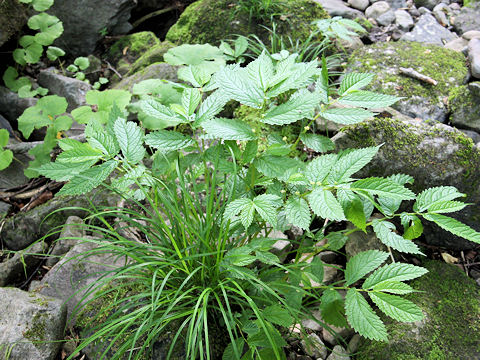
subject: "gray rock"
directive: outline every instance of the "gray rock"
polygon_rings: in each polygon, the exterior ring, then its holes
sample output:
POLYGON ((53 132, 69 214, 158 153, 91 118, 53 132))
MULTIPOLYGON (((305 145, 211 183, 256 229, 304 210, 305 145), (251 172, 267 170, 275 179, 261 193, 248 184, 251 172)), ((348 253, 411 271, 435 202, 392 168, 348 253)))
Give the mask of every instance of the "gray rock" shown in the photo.
POLYGON ((48 89, 53 94, 66 98, 68 105, 67 111, 69 112, 78 107, 86 104, 85 96, 88 91, 92 89, 90 85, 83 81, 82 81, 55 73, 53 68, 51 68, 40 72, 37 79, 40 85, 48 89))
POLYGON ((420 15, 431 14, 431 10, 427 9, 429 8, 424 7, 420 7, 419 6, 418 11, 420 15))
POLYGON ((381 15, 376 19, 377 23, 383 26, 387 26, 391 24, 395 21, 396 17, 395 16, 395 12, 392 10, 388 10, 388 11, 381 15))
POLYGON ((469 41, 468 46, 468 56, 470 63, 470 68, 472 76, 478 79, 480 79, 480 38, 474 38, 469 41))
POLYGON ((306 339, 302 340, 301 343, 302 347, 307 355, 316 358, 326 359, 328 352, 327 348, 323 342, 317 334, 312 333, 307 335, 306 339))
POLYGON ((379 1, 374 3, 369 7, 365 10, 365 16, 368 18, 372 18, 378 21, 377 19, 388 11, 390 10, 390 5, 385 1, 379 1))
POLYGON ((410 30, 411 27, 413 27, 414 23, 412 16, 406 11, 400 9, 395 11, 395 22, 399 27, 401 30, 406 31, 410 30))
MULTIPOLYGON (((406 8, 407 6, 407 1, 403 0, 384 0, 390 5, 391 9, 395 10, 401 8, 406 8)), ((374 3, 379 1, 381 0, 372 0, 371 3, 374 3)))
POLYGON ((3 287, 17 281, 25 280, 25 274, 39 264, 43 259, 42 255, 45 251, 46 247, 43 242, 38 242, 30 247, 30 248, 22 251, 16 252, 12 257, 5 260, 0 264, 0 287, 3 287))
POLYGON ((22 29, 22 28, 27 22, 28 18, 27 14, 26 7, 18 1, 14 0, 5 0, 0 3, 0 47, 11 38, 15 34, 22 29))
POLYGON ((27 108, 35 105, 38 99, 32 98, 19 98, 18 95, 7 88, 0 85, 0 112, 15 128, 17 121, 17 119, 27 108))
POLYGON ((368 7, 370 3, 369 0, 348 0, 348 4, 352 7, 359 10, 363 11, 368 7))
POLYGON ((329 15, 333 17, 336 16, 340 16, 346 18, 352 19, 361 18, 365 18, 365 15, 360 11, 347 6, 343 1, 339 0, 313 0, 320 4, 329 15))
POLYGON ((331 354, 328 356, 327 360, 350 360, 350 357, 348 353, 342 346, 338 345, 336 345, 333 349, 331 354))
POLYGON ((323 268, 324 268, 324 271, 323 284, 327 284, 327 285, 332 283, 336 280, 339 273, 339 271, 337 268, 338 265, 334 265, 337 267, 325 265, 323 268))
MULTIPOLYGON (((388 251, 387 247, 379 240, 373 231, 370 228, 366 233, 359 231, 354 232, 348 235, 348 240, 345 245, 345 251, 349 259, 361 252, 369 250, 375 250, 388 251)), ((353 228, 350 224, 349 227, 353 228)))
POLYGON ((461 7, 460 4, 456 3, 451 3, 450 5, 449 3, 449 7, 453 12, 457 12, 460 11, 461 7))
MULTIPOLYGON (((29 180, 24 174, 25 167, 28 167, 28 162, 32 159, 23 153, 20 153, 16 151, 13 151, 14 158, 11 164, 5 169, 0 172, 0 189, 9 189, 19 187, 25 185, 29 180)), ((16 139, 10 136, 8 146, 19 143, 16 139)))
POLYGON ((472 140, 475 144, 480 143, 480 134, 477 132, 469 130, 463 130, 461 129, 462 132, 470 138, 472 139, 472 140))
POLYGON ((69 319, 77 305, 82 302, 82 298, 90 299, 92 296, 86 296, 89 286, 93 284, 107 271, 112 269, 112 266, 119 265, 121 261, 116 258, 112 255, 104 252, 87 257, 83 256, 95 249, 98 245, 93 241, 86 240, 83 242, 79 242, 43 277, 41 281, 31 285, 29 290, 45 296, 51 296, 67 302, 67 314, 69 319))
POLYGON ((11 125, 10 122, 1 115, 0 116, 0 129, 6 129, 10 135, 10 136, 14 136, 14 133, 11 125))
POLYGON ((461 36, 466 40, 470 40, 474 38, 480 38, 480 31, 476 30, 471 30, 466 32, 461 36))
POLYGON ((348 340, 349 337, 353 335, 354 332, 353 329, 345 327, 339 327, 331 325, 329 325, 327 329, 325 326, 322 330, 322 336, 324 340, 325 341, 332 345, 336 345, 339 343, 343 343, 348 340))
POLYGON ((451 111, 450 121, 455 126, 459 128, 480 132, 480 105, 480 96, 479 92, 480 82, 473 82, 465 86, 458 87, 454 91, 454 95, 451 96, 449 100, 449 104, 451 111))
POLYGON ((348 353, 353 354, 355 354, 357 351, 361 340, 361 336, 359 334, 355 334, 350 340, 347 347, 348 351, 348 353))
POLYGON ((133 86, 141 81, 149 79, 162 79, 169 80, 174 82, 178 82, 178 78, 177 73, 179 67, 175 66, 165 63, 155 63, 150 65, 144 69, 139 71, 132 75, 123 79, 117 84, 115 86, 116 89, 132 90, 133 86))
POLYGON ((445 27, 446 27, 450 26, 450 22, 445 11, 443 10, 446 8, 439 7, 439 5, 443 5, 448 9, 450 8, 444 4, 440 4, 436 6, 432 12, 433 15, 436 19, 439 24, 445 27))
POLYGON ((85 232, 83 226, 83 220, 77 216, 69 216, 66 221, 58 240, 54 244, 52 249, 49 255, 52 256, 47 259, 46 264, 48 266, 53 266, 59 261, 61 256, 67 253, 75 244, 79 242, 79 238, 83 238, 85 236, 85 232))
POLYGON ((0 219, 1 219, 10 212, 11 208, 12 210, 12 205, 9 204, 2 201, 0 201, 0 219))
MULTIPOLYGON (((363 147, 367 144, 383 144, 374 159, 361 171, 355 175, 359 177, 376 176, 387 176, 398 173, 410 174, 415 180, 412 189, 417 193, 434 186, 454 186, 461 192, 466 194, 465 202, 473 204, 458 212, 449 215, 479 231, 480 227, 478 220, 480 213, 480 189, 478 185, 480 181, 480 151, 474 146, 473 142, 460 131, 439 123, 429 123, 412 120, 408 121, 392 118, 371 120, 358 125, 346 127, 343 132, 336 135, 333 139, 338 149, 354 148, 363 147)), ((424 238, 426 243, 451 249, 461 250, 474 248, 476 244, 452 235, 434 224, 424 221, 424 238)))
POLYGON ((457 35, 448 30, 439 24, 433 16, 429 14, 425 14, 420 17, 414 28, 411 32, 404 34, 401 39, 403 40, 414 41, 433 44, 443 46, 444 42, 448 42, 458 37, 457 35))
POLYGON ((468 45, 468 41, 463 38, 458 38, 453 40, 452 40, 445 44, 444 47, 445 48, 453 50, 457 52, 464 52, 464 50, 467 46, 468 45))
POLYGON ((63 1, 56 1, 53 6, 49 9, 49 13, 58 17, 63 23, 64 31, 62 35, 55 43, 73 56, 87 55, 93 52, 97 44, 103 37, 102 32, 107 31, 109 35, 118 35, 127 33, 132 28, 128 21, 130 17, 130 13, 136 4, 136 0, 111 0, 105 1, 85 0, 81 1, 71 0, 65 0, 63 1))
POLYGON ((423 7, 428 8, 426 9, 432 10, 438 3, 438 1, 436 0, 415 0, 415 4, 418 8, 423 7))
MULTIPOLYGON (((82 217, 86 215, 86 212, 82 210, 65 209, 52 214, 53 211, 68 207, 90 208, 89 198, 96 206, 113 205, 117 197, 104 191, 97 190, 87 195, 89 196, 65 197, 57 197, 40 206, 36 207, 29 211, 24 213, 19 213, 12 217, 7 219, 0 233, 0 239, 9 249, 16 250, 20 250, 25 248, 51 231, 56 227, 63 225, 68 217, 74 215, 82 217)), ((58 233, 49 237, 50 239, 54 239, 58 237, 58 233)))
POLYGON ((57 354, 63 338, 63 331, 66 319, 66 310, 62 301, 57 299, 23 291, 15 288, 0 288, 0 356, 5 359, 14 360, 54 360, 57 354), (9 348, 11 348, 10 356, 5 356, 9 348))
POLYGON ((463 7, 460 12, 456 17, 453 25, 458 34, 463 34, 472 30, 480 30, 480 15, 479 17, 480 9, 480 1, 475 1, 477 2, 472 2, 470 7, 463 7))
POLYGON ((334 264, 336 260, 337 256, 337 255, 335 252, 331 251, 321 251, 317 256, 322 262, 330 264, 334 264))

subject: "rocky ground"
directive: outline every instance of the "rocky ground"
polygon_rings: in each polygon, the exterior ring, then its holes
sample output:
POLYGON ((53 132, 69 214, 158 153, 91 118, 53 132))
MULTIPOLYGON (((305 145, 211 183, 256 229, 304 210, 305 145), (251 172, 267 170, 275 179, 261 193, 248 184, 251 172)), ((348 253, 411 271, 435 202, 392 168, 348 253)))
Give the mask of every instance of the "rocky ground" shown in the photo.
MULTIPOLYGON (((440 185, 452 185, 468 195, 466 201, 474 204, 455 216, 480 232, 480 1, 389 0, 385 1, 361 0, 287 0, 285 11, 291 22, 278 19, 280 31, 295 38, 306 38, 313 19, 338 16, 357 20, 367 28, 367 34, 342 45, 342 70, 372 72, 378 74, 371 88, 404 98, 392 108, 384 109, 381 115, 364 123, 339 129, 336 125, 319 121, 318 127, 327 131, 339 149, 384 143, 377 157, 362 171, 365 176, 384 176, 401 172, 415 177, 414 191, 440 185)), ((4 252, 0 252, 0 354, 10 352, 10 359, 35 360, 64 359, 71 351, 78 329, 73 320, 69 322, 67 337, 62 331, 73 309, 83 295, 75 291, 95 281, 103 267, 81 265, 80 260, 66 261, 87 250, 92 244, 75 241, 53 242, 53 237, 37 243, 52 228, 66 224, 60 237, 85 237, 73 224, 81 223, 85 212, 77 210, 62 210, 44 220, 52 211, 68 206, 85 207, 89 205, 86 198, 51 199, 59 186, 42 180, 31 181, 22 173, 29 159, 28 151, 36 143, 23 141, 17 130, 17 119, 26 108, 35 104, 36 98, 22 98, 0 85, 0 127, 11 132, 10 148, 18 161, 0 173, 0 238, 4 252)), ((92 82, 101 75, 110 78, 109 88, 132 90, 139 81, 155 78, 178 81, 176 67, 163 62, 163 56, 169 48, 185 42, 215 43, 234 34, 262 33, 261 24, 251 24, 245 17, 219 23, 218 18, 230 19, 234 2, 226 0, 201 0, 194 3, 156 0, 114 0, 110 2, 57 0, 51 11, 63 21, 65 31, 58 43, 72 59, 77 55, 89 56, 91 66, 85 71, 92 82), (163 9, 168 10, 145 21, 144 16, 163 9)), ((363 340, 349 328, 323 328, 315 322, 305 322, 311 342, 295 338, 289 339, 290 359, 480 359, 480 247, 433 228, 427 228, 419 243, 426 249, 429 259, 424 265, 431 271, 414 284, 425 292, 412 294, 411 299, 422 307, 426 319, 420 323, 406 324, 388 323, 391 339, 388 345, 363 340)), ((85 104, 85 94, 92 86, 61 73, 52 63, 45 62, 25 69, 39 85, 49 89, 50 93, 66 97, 70 110, 85 104)), ((10 52, 27 17, 25 8, 14 0, 6 0, 0 6, 0 51, 10 52)), ((346 256, 382 246, 373 234, 353 233, 345 249, 346 256)), ((336 267, 344 265, 344 255, 326 251, 320 255, 325 265, 325 282, 331 282, 341 276, 336 267)), ((92 197, 96 204, 114 204, 116 200, 100 192, 92 197)), ((114 266, 114 261, 106 255, 97 259, 96 263, 114 266)), ((68 136, 79 136, 83 129, 79 126, 69 130, 68 136)), ((33 141, 42 139, 42 133, 34 133, 33 141)), ((84 355, 94 360, 95 356, 86 349, 84 355)), ((284 244, 278 243, 278 252, 285 251, 284 244)), ((419 263, 419 259, 407 259, 419 263)))

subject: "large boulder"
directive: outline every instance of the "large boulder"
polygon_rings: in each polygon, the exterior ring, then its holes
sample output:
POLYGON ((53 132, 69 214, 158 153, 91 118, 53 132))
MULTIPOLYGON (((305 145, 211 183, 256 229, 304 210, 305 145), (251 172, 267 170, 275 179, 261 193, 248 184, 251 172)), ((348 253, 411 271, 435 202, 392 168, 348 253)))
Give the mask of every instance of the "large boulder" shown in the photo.
POLYGON ((27 292, 14 288, 0 288, 0 355, 1 359, 18 360, 55 360, 63 337, 63 331, 66 320, 66 309, 62 300, 27 292), (6 354, 11 350, 9 356, 6 354))
POLYGON ((21 30, 21 29, 26 23, 28 19, 25 7, 21 3, 16 0, 4 0, 0 2, 0 46, 2 45, 12 37, 12 35, 21 30))
POLYGON ((162 79, 171 81, 178 82, 177 72, 180 66, 176 66, 165 63, 155 63, 129 76, 122 79, 119 83, 114 86, 115 89, 119 89, 132 91, 134 85, 144 80, 153 79, 162 79))
POLYGON ((419 19, 412 31, 403 35, 400 40, 423 42, 422 43, 436 44, 435 45, 443 46, 444 42, 448 42, 457 38, 456 34, 450 31, 437 22, 434 16, 430 14, 423 14, 419 19))
POLYGON ((462 8, 460 12, 455 18, 454 24, 453 24, 455 28, 458 33, 463 34, 469 31, 474 30, 480 30, 480 1, 470 1, 470 5, 462 8))
POLYGON ((58 17, 63 23, 64 31, 62 35, 55 43, 61 47, 70 54, 74 56, 87 55, 93 52, 97 44, 103 37, 102 33, 106 32, 110 35, 118 35, 127 33, 132 28, 128 21, 130 17, 130 13, 136 4, 136 0, 105 0, 101 1, 91 0, 64 0, 62 1, 55 1, 54 5, 49 9, 49 13, 58 17))
MULTIPOLYGON (((465 202, 474 204, 460 211, 449 215, 480 231, 480 149, 476 148, 471 139, 458 130, 436 122, 425 122, 414 120, 401 120, 394 118, 376 118, 369 121, 343 128, 341 133, 337 134, 333 139, 338 149, 355 148, 383 144, 374 158, 359 174, 360 177, 375 176, 387 176, 398 173, 409 174, 415 179, 413 190, 418 193, 427 188, 436 186, 449 185, 454 186, 467 195, 465 202)), ((476 244, 455 236, 441 229, 432 223, 424 221, 424 238, 427 244, 460 250, 473 248, 476 244)))
MULTIPOLYGON (((314 0, 322 6, 329 15, 333 17, 338 16, 345 18, 354 19, 358 18, 365 19, 365 14, 361 11, 357 10, 357 8, 349 7, 344 1, 340 0, 314 0)), ((367 0, 367 7, 369 2, 367 0)))
POLYGON ((407 116, 446 122, 448 113, 447 102, 450 90, 463 84, 468 73, 468 69, 465 63, 465 56, 460 53, 434 45, 427 45, 414 42, 401 41, 397 42, 378 43, 360 48, 351 55, 347 68, 347 72, 353 71, 358 72, 370 72, 378 74, 369 88, 380 92, 403 97, 400 101, 392 106, 407 116), (400 72, 400 67, 412 69, 437 81, 438 85, 432 85, 407 76, 400 72))
MULTIPOLYGON (((272 26, 270 21, 257 21, 247 13, 239 9, 238 2, 231 0, 199 0, 186 8, 175 25, 171 27, 165 38, 175 44, 190 43, 210 43, 215 46, 223 39, 233 38, 235 34, 247 35, 251 33, 257 34, 265 41, 269 33, 263 26, 272 26)), ((312 0, 286 0, 279 3, 279 9, 274 12, 283 16, 274 18, 277 25, 276 33, 290 36, 294 40, 306 40, 314 26, 310 24, 313 20, 327 18, 327 14, 320 5, 312 0)))
POLYGON ((29 107, 35 106, 37 99, 35 98, 20 98, 17 93, 14 92, 5 87, 0 86, 0 112, 10 123, 15 128, 17 124, 17 118, 29 107))
POLYGON ((379 342, 362 339, 358 351, 356 359, 361 360, 378 360, 403 359, 413 360, 436 359, 449 359, 468 360, 480 358, 480 288, 457 267, 440 261, 428 261, 424 265, 430 272, 414 281, 412 285, 414 289, 422 291, 405 296, 420 307, 423 311, 425 318, 421 321, 413 323, 399 323, 384 317, 389 335, 389 343, 379 342))
POLYGON ((474 82, 452 89, 449 99, 449 105, 451 112, 450 120, 453 125, 459 128, 480 132, 480 82, 474 82))

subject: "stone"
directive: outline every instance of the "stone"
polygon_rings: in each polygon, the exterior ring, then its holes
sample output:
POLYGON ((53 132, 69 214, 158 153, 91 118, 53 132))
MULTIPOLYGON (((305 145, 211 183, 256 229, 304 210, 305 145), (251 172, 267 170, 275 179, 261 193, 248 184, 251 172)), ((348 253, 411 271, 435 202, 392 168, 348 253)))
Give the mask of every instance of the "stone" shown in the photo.
POLYGON ((13 92, 6 87, 0 86, 0 112, 10 123, 15 128, 17 124, 17 119, 27 108, 35 105, 38 99, 32 98, 22 98, 18 97, 18 94, 13 92))
POLYGON ((301 343, 302 347, 307 355, 316 358, 326 359, 328 352, 327 348, 323 342, 318 335, 314 333, 311 333, 307 335, 306 339, 302 340, 301 343))
POLYGON ((87 92, 92 89, 91 85, 83 81, 56 73, 54 67, 40 72, 37 79, 40 85, 48 89, 50 93, 58 96, 65 97, 68 103, 67 112, 71 112, 74 109, 81 106, 86 105, 85 97, 87 92))
POLYGON ((359 18, 361 19, 365 19, 365 16, 363 12, 348 6, 343 1, 339 0, 313 0, 320 4, 331 17, 339 16, 344 18, 353 19, 359 18))
POLYGON ((174 45, 168 41, 164 41, 158 45, 152 47, 141 55, 131 66, 130 70, 128 71, 127 76, 135 73, 141 70, 152 64, 160 62, 164 62, 164 56, 166 52, 170 49, 174 47, 174 45))
POLYGON ((372 18, 378 21, 378 18, 385 13, 390 10, 390 5, 385 1, 379 1, 374 3, 369 7, 365 10, 365 16, 368 18, 372 18))
POLYGON ((32 360, 36 359, 49 360, 55 360, 61 344, 66 318, 66 309, 62 300, 27 292, 14 288, 0 288, 0 356, 5 359, 14 360, 32 360), (10 356, 5 354, 11 349, 10 356))
POLYGON ((11 37, 21 30, 23 26, 27 23, 28 18, 27 14, 26 7, 18 1, 14 0, 5 0, 0 3, 0 46, 7 42, 11 37))
POLYGON ((444 42, 448 42, 458 37, 457 35, 448 30, 438 23, 436 19, 430 14, 426 14, 421 16, 412 31, 403 35, 400 40, 415 41, 425 43, 434 44, 442 46, 444 45, 444 42))
POLYGON ((468 57, 470 64, 470 68, 472 76, 478 79, 480 79, 480 38, 474 38, 469 41, 468 46, 468 57))
POLYGON ((350 358, 349 354, 342 346, 338 345, 336 345, 332 350, 332 352, 328 357, 326 360, 350 360, 350 358))
MULTIPOLYGON (((387 247, 380 241, 372 230, 368 228, 367 233, 360 231, 354 232, 348 235, 348 240, 345 245, 345 252, 348 258, 350 258, 356 255, 361 252, 369 250, 375 250, 388 251, 387 247)), ((348 226, 351 227, 351 225, 348 226)))
POLYGON ((395 12, 392 10, 388 10, 388 11, 381 15, 376 19, 377 23, 381 25, 382 26, 387 26, 393 23, 396 19, 395 12))
POLYGON ((16 252, 12 257, 6 259, 0 263, 0 287, 6 286, 16 281, 25 281, 26 273, 35 268, 44 258, 42 255, 46 249, 46 244, 42 242, 39 242, 34 244, 26 250, 16 252))
POLYGON ((420 15, 431 14, 431 11, 425 7, 421 7, 417 9, 419 10, 418 11, 420 15))
POLYGON ((339 38, 335 39, 335 40, 337 47, 346 53, 351 53, 351 52, 364 46, 363 42, 362 41, 359 37, 355 36, 351 36, 349 40, 339 38))
POLYGON ((415 0, 415 6, 416 4, 417 8, 424 7, 430 10, 434 10, 433 9, 438 3, 438 1, 436 0, 415 0))
POLYGON ((40 281, 32 285, 29 290, 41 295, 55 297, 67 303, 67 313, 69 320, 76 306, 82 302, 82 298, 86 297, 85 301, 90 298, 92 294, 86 296, 89 286, 93 284, 107 271, 112 269, 112 267, 120 265, 121 261, 113 255, 105 252, 97 253, 93 255, 85 256, 88 252, 94 251, 98 246, 92 238, 91 238, 77 243, 40 281))
POLYGON ((471 6, 467 7, 463 7, 458 15, 456 15, 454 24, 453 25, 458 34, 463 34, 469 31, 474 30, 478 31, 480 28, 480 15, 479 17, 480 9, 480 1, 471 2, 471 6))
POLYGON ((12 207, 13 206, 9 204, 2 201, 0 201, 0 221, 4 217, 11 211, 12 207))
MULTIPOLYGON (((270 34, 263 26, 272 27, 271 19, 259 22, 251 21, 250 15, 245 11, 240 11, 231 0, 199 0, 188 6, 177 21, 169 30, 165 39, 175 44, 187 43, 192 44, 197 43, 201 44, 206 43, 217 46, 221 40, 238 35, 246 35, 254 33, 266 42, 270 34)), ((311 0, 286 0, 278 3, 277 13, 283 13, 288 14, 287 19, 275 18, 277 34, 288 35, 300 41, 306 40, 316 25, 311 24, 313 20, 324 19, 328 17, 327 13, 318 2, 311 0)))
POLYGON ((6 129, 10 135, 10 136, 14 136, 13 128, 12 127, 9 121, 6 119, 1 115, 0 116, 0 129, 6 129))
POLYGON ((349 342, 347 347, 348 353, 353 354, 355 354, 357 351, 360 343, 362 339, 360 335, 358 334, 354 334, 356 335, 353 335, 349 342))
POLYGON ((477 132, 469 130, 464 130, 460 129, 463 133, 472 139, 472 140, 475 144, 480 143, 480 134, 477 132))
POLYGON ((433 15, 436 19, 438 23, 444 27, 446 27, 450 26, 450 22, 448 18, 447 19, 447 14, 441 9, 437 9, 435 8, 432 12, 433 15))
MULTIPOLYGON (((374 158, 366 167, 355 175, 359 178, 373 176, 387 176, 398 173, 411 175, 414 179, 414 183, 411 187, 416 194, 426 189, 437 186, 453 186, 466 195, 464 202, 473 204, 460 211, 448 215, 468 225, 478 231, 480 230, 480 189, 478 185, 480 181, 480 151, 474 145, 471 139, 458 130, 436 122, 425 122, 414 120, 401 120, 394 118, 376 118, 357 125, 345 127, 342 132, 332 137, 337 149, 356 148, 383 144, 374 158)), ((474 248, 476 244, 453 235, 441 229, 433 223, 424 221, 424 242, 429 245, 444 247, 448 249, 463 250, 474 248)))
POLYGON ((105 1, 85 0, 81 1, 71 0, 66 0, 62 1, 56 1, 53 6, 48 10, 49 14, 57 16, 62 21, 63 25, 64 31, 61 37, 54 42, 72 56, 88 55, 94 52, 96 45, 103 37, 102 32, 106 31, 110 35, 117 35, 126 34, 132 28, 128 21, 130 17, 130 13, 136 4, 136 0, 113 0, 105 1))
POLYGON ((462 52, 463 54, 464 49, 467 47, 468 43, 468 41, 463 38, 459 38, 452 40, 445 44, 444 47, 444 48, 452 50, 458 52, 462 52))
POLYGON ((331 251, 321 251, 317 256, 322 262, 330 264, 334 264, 336 259, 337 259, 337 255, 335 252, 331 251))
POLYGON ((382 320, 386 321, 386 326, 389 336, 389 343, 367 340, 363 337, 355 358, 359 360, 408 359, 449 359, 468 360, 480 358, 480 339, 478 335, 480 330, 480 288, 456 266, 448 264, 442 261, 427 261, 422 265, 430 271, 425 275, 413 281, 410 285, 416 290, 421 290, 404 297, 419 306, 424 314, 424 320, 412 323, 400 323, 382 315, 382 320))
POLYGON ((322 336, 324 340, 330 344, 335 346, 339 343, 345 343, 348 338, 354 333, 353 329, 345 327, 340 327, 332 325, 327 325, 329 326, 322 329, 322 336))
POLYGON ((49 257, 46 262, 46 265, 50 267, 54 266, 60 259, 61 256, 65 254, 77 243, 85 236, 85 232, 83 226, 83 221, 80 217, 76 216, 69 216, 66 221, 58 240, 53 244, 53 247, 49 254, 49 257))
POLYGON ((470 40, 474 38, 480 38, 480 31, 478 30, 471 30, 466 32, 461 36, 466 40, 470 40))
POLYGON ((291 241, 287 240, 277 240, 273 245, 271 250, 273 254, 274 254, 283 262, 287 256, 292 247, 291 241))
POLYGON ((465 58, 463 54, 437 46, 405 41, 378 43, 366 46, 352 53, 347 66, 347 72, 372 72, 377 75, 368 89, 383 93, 405 97, 391 107, 410 117, 446 122, 448 113, 447 100, 451 90, 462 85, 468 74, 468 69, 465 63, 465 58), (430 77, 438 82, 437 86, 430 85, 420 81, 401 74, 399 70, 400 66, 414 69, 420 73, 430 77))
POLYGON ((180 66, 176 66, 165 63, 155 63, 136 73, 123 79, 117 84, 113 87, 116 89, 122 89, 132 91, 134 85, 144 80, 151 79, 162 79, 169 80, 174 82, 178 82, 177 72, 180 66))
MULTIPOLYGON (((0 172, 0 189, 11 189, 15 188, 20 187, 28 183, 29 179, 25 176, 24 171, 28 166, 28 162, 33 158, 23 153, 13 150, 14 159, 10 165, 5 169, 0 172)), ((19 143, 14 137, 10 137, 7 147, 15 145, 19 143)))
MULTIPOLYGON (((105 191, 95 190, 85 196, 67 197, 56 197, 46 203, 36 207, 27 212, 19 212, 14 216, 7 219, 4 225, 0 230, 0 239, 10 250, 22 250, 40 238, 44 236, 56 227, 64 225, 68 217, 74 215, 81 217, 86 215, 86 211, 78 209, 61 209, 69 207, 86 208, 90 208, 90 201, 96 206, 100 206, 114 205, 118 197, 111 194, 105 191)), ((52 235, 48 238, 53 240, 58 237, 58 233, 52 235)))
POLYGON ((398 25, 401 30, 406 31, 410 30, 410 28, 412 28, 414 24, 414 22, 412 17, 407 11, 399 9, 395 11, 395 21, 396 25, 398 25))
MULTIPOLYGON (((384 0, 390 5, 391 9, 395 10, 401 8, 406 8, 407 6, 407 1, 403 0, 384 0)), ((381 0, 372 0, 371 3, 374 3, 379 1, 381 0)))
POLYGON ((352 7, 359 10, 363 11, 369 6, 370 2, 369 0, 348 0, 348 4, 352 7))
POLYGON ((461 86, 453 89, 449 98, 449 107, 451 111, 450 121, 455 126, 459 128, 480 132, 480 105, 480 94, 477 93, 475 89, 475 85, 480 86, 480 82, 472 82, 465 86, 461 86))

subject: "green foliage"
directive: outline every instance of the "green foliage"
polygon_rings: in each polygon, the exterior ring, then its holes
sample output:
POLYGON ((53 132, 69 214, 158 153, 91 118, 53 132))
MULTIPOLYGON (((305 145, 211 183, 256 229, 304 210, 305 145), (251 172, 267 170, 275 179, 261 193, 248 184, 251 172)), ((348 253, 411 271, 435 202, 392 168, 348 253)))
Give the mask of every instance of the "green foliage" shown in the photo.
POLYGON ((13 159, 13 154, 11 150, 4 150, 3 147, 4 147, 8 144, 9 134, 7 130, 5 129, 0 129, 0 171, 3 170, 9 166, 13 159))
POLYGON ((366 31, 363 27, 356 22, 352 20, 343 18, 338 16, 328 19, 323 19, 314 21, 314 22, 321 33, 326 37, 330 39, 336 39, 338 38, 350 41, 352 36, 357 36, 357 33, 365 33, 366 31))
POLYGON ((254 19, 258 21, 266 20, 270 20, 281 9, 280 5, 282 4, 282 0, 238 0, 237 11, 245 13, 249 15, 250 20, 254 19))

